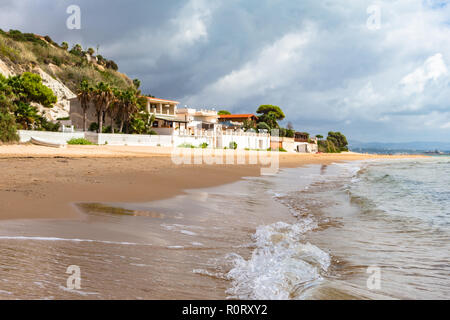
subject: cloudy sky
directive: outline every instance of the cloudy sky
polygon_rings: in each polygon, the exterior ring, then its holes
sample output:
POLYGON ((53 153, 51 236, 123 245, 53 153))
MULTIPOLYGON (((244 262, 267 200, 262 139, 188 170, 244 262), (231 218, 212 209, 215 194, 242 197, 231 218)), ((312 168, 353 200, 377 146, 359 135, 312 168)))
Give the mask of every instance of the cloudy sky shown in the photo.
POLYGON ((191 107, 225 109, 238 113, 254 112, 261 103, 279 105, 297 130, 325 134, 331 130, 344 132, 350 139, 362 141, 450 141, 450 1, 438 0, 310 0, 172 0, 168 1, 138 0, 123 1, 113 0, 0 0, 0 28, 5 30, 14 29, 48 35, 58 42, 80 43, 85 47, 100 45, 100 54, 117 62, 121 71, 133 78, 141 78, 143 91, 159 97, 173 99, 191 107), (78 5, 81 10, 81 30, 69 30, 66 26, 68 5, 78 5))

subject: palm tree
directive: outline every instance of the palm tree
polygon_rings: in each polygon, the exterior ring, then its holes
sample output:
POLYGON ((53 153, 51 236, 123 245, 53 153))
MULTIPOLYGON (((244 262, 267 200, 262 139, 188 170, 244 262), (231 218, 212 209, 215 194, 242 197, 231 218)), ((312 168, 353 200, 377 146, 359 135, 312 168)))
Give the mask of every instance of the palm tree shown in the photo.
POLYGON ((123 125, 124 121, 127 125, 126 128, 126 132, 129 132, 129 122, 133 114, 139 111, 138 102, 138 100, 140 93, 133 88, 128 88, 130 89, 125 90, 122 95, 122 101, 123 103, 121 111, 122 116, 121 127, 122 131, 123 129, 123 125))
POLYGON ((107 110, 107 112, 110 117, 111 134, 112 133, 114 133, 114 121, 120 114, 120 113, 122 106, 122 101, 121 99, 122 95, 122 91, 114 87, 113 91, 114 97, 107 110))
POLYGON ((81 83, 77 93, 78 100, 80 101, 81 107, 83 111, 83 131, 86 132, 87 130, 87 111, 89 107, 90 102, 92 98, 93 89, 89 86, 89 83, 85 80, 84 79, 81 83))
POLYGON ((105 113, 114 99, 114 95, 113 91, 109 85, 103 82, 97 84, 94 90, 94 101, 97 115, 98 119, 98 126, 99 124, 98 132, 102 134, 103 128, 103 120, 105 113))
POLYGON ((20 124, 21 125, 23 129, 27 130, 31 128, 39 117, 37 108, 26 103, 20 102, 19 102, 16 109, 14 113, 16 118, 16 122, 20 124))

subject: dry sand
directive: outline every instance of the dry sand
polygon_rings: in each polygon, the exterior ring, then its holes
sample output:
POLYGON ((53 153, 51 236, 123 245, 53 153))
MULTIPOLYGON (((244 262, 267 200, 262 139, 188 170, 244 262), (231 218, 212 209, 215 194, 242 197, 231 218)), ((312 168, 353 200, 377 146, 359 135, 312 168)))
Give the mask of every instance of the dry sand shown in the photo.
MULTIPOLYGON (((260 165, 176 165, 171 161, 170 148, 141 147, 87 146, 69 146, 65 149, 57 149, 28 145, 0 146, 0 219, 49 219, 58 218, 65 219, 82 218, 72 204, 78 202, 145 202, 174 196, 188 189, 209 187, 233 182, 245 176, 255 176, 260 174, 260 165)), ((337 154, 294 154, 280 153, 280 167, 297 167, 308 164, 329 164, 333 162, 373 159, 386 159, 403 158, 407 156, 382 156, 351 153, 337 154)))

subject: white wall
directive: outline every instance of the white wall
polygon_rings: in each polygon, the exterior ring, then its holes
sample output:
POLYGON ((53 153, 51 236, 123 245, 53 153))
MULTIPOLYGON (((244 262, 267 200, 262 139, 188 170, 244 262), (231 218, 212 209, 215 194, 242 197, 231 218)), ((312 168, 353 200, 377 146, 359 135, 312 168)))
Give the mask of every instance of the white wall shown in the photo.
POLYGON ((100 145, 109 144, 107 145, 126 146, 153 146, 172 147, 172 136, 166 135, 140 135, 118 134, 91 134, 86 137, 92 142, 100 145))
POLYGON ((214 139, 213 137, 203 136, 180 135, 178 136, 174 136, 173 138, 174 143, 173 144, 174 147, 177 147, 183 144, 189 144, 194 146, 197 147, 204 143, 208 143, 208 148, 213 148, 215 147, 214 143, 214 139))
POLYGON ((64 144, 69 140, 76 138, 76 139, 85 137, 84 133, 82 132, 65 133, 59 132, 38 131, 26 130, 17 130, 20 138, 20 142, 29 142, 32 137, 42 141, 55 143, 64 144))
POLYGON ((217 148, 229 148, 231 142, 237 142, 237 149, 258 149, 267 150, 270 146, 270 136, 249 135, 222 134, 224 135, 218 136, 217 148))
POLYGON ((261 149, 265 150, 270 148, 270 136, 266 135, 260 135, 251 133, 233 134, 232 133, 215 135, 210 132, 205 135, 139 135, 117 134, 99 134, 91 132, 81 132, 67 133, 57 132, 29 131, 19 130, 20 142, 28 142, 32 137, 47 142, 62 144, 73 138, 84 138, 95 144, 104 145, 104 144, 120 146, 128 145, 129 146, 150 146, 177 147, 183 144, 189 144, 197 147, 204 143, 208 143, 208 148, 229 148, 232 141, 237 142, 237 149, 261 149))

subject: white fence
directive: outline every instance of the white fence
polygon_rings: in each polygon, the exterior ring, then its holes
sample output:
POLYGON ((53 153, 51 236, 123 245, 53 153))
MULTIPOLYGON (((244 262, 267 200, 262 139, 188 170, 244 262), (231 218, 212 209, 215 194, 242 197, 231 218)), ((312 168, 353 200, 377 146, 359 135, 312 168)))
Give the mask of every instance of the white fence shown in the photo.
POLYGON ((166 135, 141 135, 119 134, 106 134, 86 133, 85 137, 90 141, 95 144, 103 145, 124 146, 154 146, 171 147, 173 144, 172 140, 172 136, 166 135))
POLYGON ((270 148, 270 135, 247 132, 226 132, 200 131, 195 135, 178 133, 178 135, 140 135, 118 134, 99 134, 91 132, 72 132, 74 133, 59 132, 29 131, 19 130, 20 142, 26 142, 30 141, 31 137, 47 142, 63 144, 74 138, 84 138, 95 144, 101 145, 126 146, 148 146, 177 147, 184 144, 198 147, 207 142, 209 148, 230 148, 231 143, 235 142, 238 149, 256 149, 265 150, 270 148))
POLYGON ((68 133, 59 132, 37 131, 19 130, 18 133, 20 138, 20 142, 26 143, 30 141, 31 137, 44 141, 49 142, 63 144, 72 139, 84 138, 85 136, 84 132, 72 132, 68 133))

